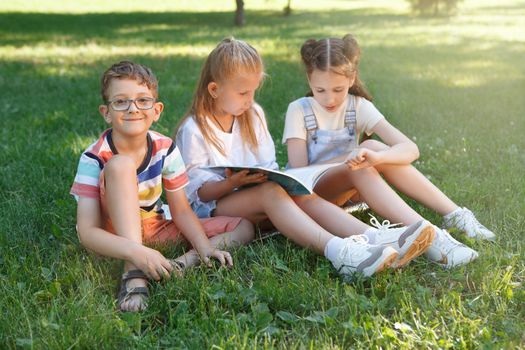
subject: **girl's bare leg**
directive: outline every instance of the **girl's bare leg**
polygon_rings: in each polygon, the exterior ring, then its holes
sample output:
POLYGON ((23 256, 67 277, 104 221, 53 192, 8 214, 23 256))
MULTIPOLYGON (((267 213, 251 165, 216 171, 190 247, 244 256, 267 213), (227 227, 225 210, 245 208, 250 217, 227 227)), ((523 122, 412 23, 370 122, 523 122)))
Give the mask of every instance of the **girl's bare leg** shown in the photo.
POLYGON ((322 198, 315 194, 311 195, 295 196, 293 198, 297 205, 316 222, 329 232, 340 237, 346 237, 357 234, 363 234, 370 226, 367 225, 346 212, 336 205, 322 198))
MULTIPOLYGON (((255 223, 267 217, 282 234, 302 247, 309 248, 319 254, 327 257, 332 263, 339 273, 345 275, 354 273, 358 271, 368 276, 380 271, 391 265, 398 255, 397 251, 389 246, 370 246, 359 237, 344 240, 328 232, 302 210, 288 194, 278 185, 272 182, 267 182, 254 187, 233 193, 219 200, 217 204, 216 215, 240 216, 244 217, 255 223)), ((311 196, 312 200, 306 198, 302 204, 307 207, 320 200, 317 196, 311 196)), ((342 210, 338 209, 347 216, 342 210)))
MULTIPOLYGON (((333 169, 321 179, 315 189, 320 196, 332 201, 338 193, 343 193, 354 187, 358 189, 361 197, 370 207, 380 215, 389 219, 396 223, 401 223, 409 225, 423 219, 420 215, 411 208, 388 184, 391 184, 400 191, 417 201, 444 216, 459 207, 453 202, 414 167, 410 165, 383 165, 354 171, 344 165, 333 169), (388 183, 380 175, 382 174, 388 183)), ((388 148, 386 144, 373 140, 367 140, 360 145, 378 151, 388 148)))
MULTIPOLYGON (((384 164, 376 166, 376 169, 384 176, 387 181, 400 191, 413 199, 443 216, 457 209, 458 205, 456 204, 412 165, 389 165, 384 164)), ((378 151, 383 150, 390 147, 382 143, 374 140, 368 140, 362 143, 363 146, 378 151)))
POLYGON ((420 172, 414 167, 410 165, 406 166, 384 165, 376 167, 383 175, 387 181, 400 191, 418 202, 444 216, 459 207, 420 172))
POLYGON ((384 180, 374 167, 354 171, 344 165, 335 168, 322 177, 316 186, 314 191, 320 196, 329 200, 336 197, 337 192, 342 193, 354 188, 358 189, 361 199, 365 202, 375 211, 380 215, 389 219, 396 223, 401 223, 405 225, 409 225, 422 220, 422 217, 416 212, 406 203, 402 199, 384 180))
POLYGON ((296 204, 280 186, 272 182, 267 182, 257 186, 235 192, 227 196, 222 198, 217 202, 216 215, 237 216, 244 217, 254 223, 261 221, 267 217, 281 233, 302 247, 309 248, 322 255, 327 242, 334 236, 320 226, 310 217, 296 205, 296 204))

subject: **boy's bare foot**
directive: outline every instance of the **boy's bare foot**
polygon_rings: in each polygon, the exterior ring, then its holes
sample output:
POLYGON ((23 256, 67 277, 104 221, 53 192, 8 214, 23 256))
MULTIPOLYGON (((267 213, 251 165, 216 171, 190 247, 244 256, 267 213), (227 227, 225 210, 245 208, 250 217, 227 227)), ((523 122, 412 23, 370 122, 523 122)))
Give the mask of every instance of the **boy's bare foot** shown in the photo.
POLYGON ((123 274, 117 302, 119 310, 126 312, 136 312, 145 310, 147 306, 147 300, 149 295, 147 285, 147 276, 140 270, 131 270, 123 274))

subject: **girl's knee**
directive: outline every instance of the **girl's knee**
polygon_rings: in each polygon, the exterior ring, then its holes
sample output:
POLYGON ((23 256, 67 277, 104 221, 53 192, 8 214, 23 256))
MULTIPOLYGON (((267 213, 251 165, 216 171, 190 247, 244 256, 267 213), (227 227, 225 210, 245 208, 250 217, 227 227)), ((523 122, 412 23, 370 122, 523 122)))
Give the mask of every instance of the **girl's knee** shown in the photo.
POLYGON ((314 202, 320 199, 322 197, 320 197, 316 194, 315 193, 308 195, 304 195, 296 196, 292 197, 295 203, 299 206, 301 206, 305 204, 310 202, 314 202))
POLYGON ((288 195, 284 189, 279 185, 277 183, 270 181, 268 181, 261 184, 256 187, 259 191, 260 195, 260 198, 274 200, 285 197, 288 197, 288 195))
POLYGON ((243 218, 239 223, 236 229, 240 234, 241 242, 243 245, 248 243, 254 239, 255 237, 255 229, 253 224, 248 220, 243 218))

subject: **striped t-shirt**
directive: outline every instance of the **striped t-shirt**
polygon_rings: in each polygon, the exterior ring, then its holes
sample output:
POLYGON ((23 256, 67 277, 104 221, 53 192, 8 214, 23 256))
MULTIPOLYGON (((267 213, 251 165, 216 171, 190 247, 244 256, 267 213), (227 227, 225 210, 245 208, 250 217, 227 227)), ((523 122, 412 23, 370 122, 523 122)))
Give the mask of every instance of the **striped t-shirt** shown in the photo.
MULTIPOLYGON (((148 131, 147 138, 148 150, 145 158, 137 170, 137 177, 139 197, 142 218, 146 218, 161 212, 161 203, 162 186, 167 191, 176 191, 188 185, 188 178, 182 158, 178 149, 171 139, 157 132, 148 131)), ((70 193, 76 197, 100 198, 99 178, 102 170, 111 157, 118 153, 112 140, 112 129, 107 129, 99 139, 85 150, 80 158, 76 176, 70 193)))

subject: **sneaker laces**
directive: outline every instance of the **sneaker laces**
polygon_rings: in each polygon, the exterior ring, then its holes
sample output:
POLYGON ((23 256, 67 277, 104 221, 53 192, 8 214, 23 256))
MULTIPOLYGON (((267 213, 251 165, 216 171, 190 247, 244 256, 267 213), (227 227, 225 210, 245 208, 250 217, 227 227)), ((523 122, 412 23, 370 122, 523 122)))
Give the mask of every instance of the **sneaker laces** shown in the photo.
POLYGON ((466 226, 473 226, 478 229, 486 229, 476 218, 470 209, 464 208, 464 214, 463 218, 465 222, 466 226))
POLYGON ((460 246, 463 246, 463 244, 454 239, 450 233, 444 229, 442 229, 434 225, 434 228, 436 232, 436 235, 435 240, 437 240, 439 245, 443 247, 443 245, 446 241, 450 242, 453 246, 446 252, 445 253, 447 254, 456 248, 460 246))
POLYGON ((341 250, 339 254, 340 257, 346 257, 349 253, 351 249, 356 251, 352 254, 354 255, 358 254, 361 255, 365 252, 368 247, 369 243, 368 237, 361 235, 353 235, 343 239, 346 241, 341 250))
POLYGON ((379 232, 383 232, 389 229, 402 225, 401 223, 397 223, 393 224, 388 220, 384 220, 381 224, 379 221, 376 217, 369 213, 370 218, 371 216, 370 222, 371 226, 375 227, 379 232))

